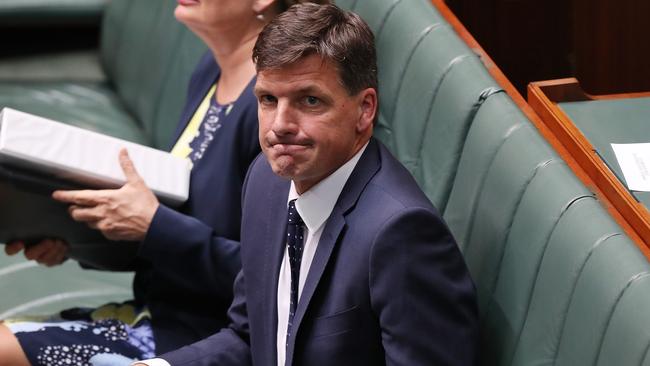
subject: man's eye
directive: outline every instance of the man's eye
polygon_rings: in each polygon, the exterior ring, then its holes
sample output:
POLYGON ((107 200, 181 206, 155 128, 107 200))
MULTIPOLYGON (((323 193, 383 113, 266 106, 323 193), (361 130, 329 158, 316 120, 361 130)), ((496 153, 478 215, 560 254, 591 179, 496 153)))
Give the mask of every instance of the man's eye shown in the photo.
POLYGON ((320 104, 320 100, 316 97, 312 96, 307 96, 304 101, 307 106, 316 106, 320 104))
POLYGON ((276 103, 277 99, 274 96, 270 95, 261 95, 259 98, 260 102, 263 104, 272 104, 276 103))

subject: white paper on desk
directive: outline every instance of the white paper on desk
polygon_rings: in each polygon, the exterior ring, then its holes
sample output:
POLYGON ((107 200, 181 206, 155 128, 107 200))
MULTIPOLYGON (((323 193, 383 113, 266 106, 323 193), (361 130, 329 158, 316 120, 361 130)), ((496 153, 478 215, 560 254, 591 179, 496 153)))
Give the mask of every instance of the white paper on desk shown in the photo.
POLYGON ((138 172, 150 189, 161 199, 168 204, 179 205, 188 198, 191 165, 187 160, 176 157, 166 152, 91 131, 68 125, 8 108, 4 108, 0 113, 0 162, 10 162, 25 167, 91 186, 100 187, 120 187, 126 180, 117 160, 120 148, 126 148, 138 172))
POLYGON ((631 143, 629 144, 611 144, 626 181, 628 189, 635 191, 650 191, 650 143, 631 143))

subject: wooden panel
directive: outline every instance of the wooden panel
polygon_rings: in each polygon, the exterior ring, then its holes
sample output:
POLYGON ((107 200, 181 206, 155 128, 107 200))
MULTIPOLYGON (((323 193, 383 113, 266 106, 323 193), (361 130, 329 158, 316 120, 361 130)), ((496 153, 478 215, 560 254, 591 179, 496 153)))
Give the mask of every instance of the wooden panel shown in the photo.
POLYGON ((573 44, 576 66, 576 75, 585 90, 594 94, 640 91, 650 90, 650 43, 647 38, 650 33, 650 0, 627 0, 622 2, 607 0, 573 0, 573 44))
POLYGON ((448 5, 485 48, 522 94, 528 82, 574 76, 580 80, 585 90, 593 94, 607 94, 650 90, 650 42, 646 39, 650 32, 650 0, 613 1, 609 0, 550 0, 542 1, 520 0, 447 0, 448 5))
POLYGON ((529 81, 572 76, 572 71, 569 54, 572 43, 570 22, 571 2, 564 0, 531 1, 527 0, 446 0, 447 4, 491 56, 521 93, 525 93, 526 87, 529 81))

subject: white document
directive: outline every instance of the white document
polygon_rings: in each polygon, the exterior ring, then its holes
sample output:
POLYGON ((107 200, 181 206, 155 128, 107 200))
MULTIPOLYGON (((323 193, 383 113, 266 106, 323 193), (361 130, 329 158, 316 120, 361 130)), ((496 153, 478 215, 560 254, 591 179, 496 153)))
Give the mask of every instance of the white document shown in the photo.
POLYGON ((618 162, 623 172, 627 185, 628 189, 635 191, 650 191, 650 143, 632 143, 628 144, 611 144, 616 156, 618 162))
POLYGON ((48 174, 92 187, 114 188, 125 184, 125 177, 119 164, 118 155, 121 148, 126 148, 138 172, 150 189, 165 203, 176 206, 186 201, 188 197, 191 166, 189 161, 152 148, 29 114, 5 107, 0 113, 0 162, 6 163, 48 174))

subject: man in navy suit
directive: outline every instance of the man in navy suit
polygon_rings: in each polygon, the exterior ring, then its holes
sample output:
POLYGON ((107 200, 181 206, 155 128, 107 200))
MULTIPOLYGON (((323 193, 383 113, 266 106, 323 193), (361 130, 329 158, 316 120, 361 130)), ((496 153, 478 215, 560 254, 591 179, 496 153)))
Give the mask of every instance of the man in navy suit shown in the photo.
POLYGON ((293 7, 268 25, 258 39, 254 52, 258 76, 255 92, 259 103, 260 141, 263 153, 251 166, 244 186, 241 250, 243 268, 235 283, 235 298, 229 312, 230 326, 202 341, 161 356, 160 364, 183 365, 474 365, 477 355, 478 321, 474 288, 459 250, 445 223, 405 168, 372 135, 377 106, 376 57, 372 32, 359 17, 330 5, 305 5, 293 7))

